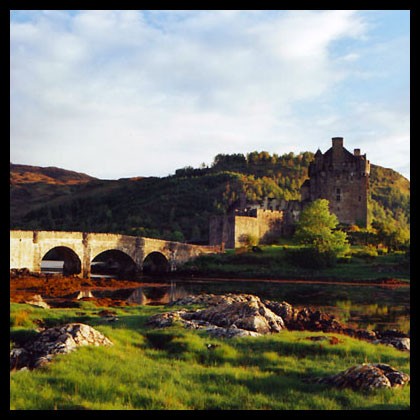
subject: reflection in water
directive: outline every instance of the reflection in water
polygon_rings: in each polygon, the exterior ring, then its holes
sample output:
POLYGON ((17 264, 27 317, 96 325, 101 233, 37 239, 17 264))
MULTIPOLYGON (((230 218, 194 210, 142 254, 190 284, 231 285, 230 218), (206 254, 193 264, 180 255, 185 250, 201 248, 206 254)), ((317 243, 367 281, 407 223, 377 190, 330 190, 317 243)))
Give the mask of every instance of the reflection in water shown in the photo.
POLYGON ((389 329, 397 329, 406 333, 410 333, 410 287, 401 287, 397 289, 393 289, 380 286, 359 286, 320 284, 282 283, 273 283, 228 281, 195 281, 179 280, 178 282, 170 281, 157 287, 145 286, 136 290, 138 304, 152 305, 157 304, 166 304, 191 294, 206 293, 222 294, 227 293, 245 293, 254 294, 263 299, 268 299, 281 302, 286 301, 296 307, 316 307, 325 312, 335 315, 337 319, 353 328, 359 328, 383 331, 389 329))
MULTIPOLYGON (((262 298, 281 302, 286 301, 296 307, 311 306, 336 316, 339 321, 347 324, 351 327, 376 330, 397 329, 406 333, 410 333, 410 287, 389 288, 382 286, 357 286, 347 285, 290 283, 235 281, 195 281, 179 279, 177 282, 171 280, 158 286, 147 285, 134 290, 128 298, 128 302, 141 305, 154 305, 167 304, 190 294, 207 293, 221 294, 226 293, 243 293, 254 294, 262 298)), ((62 272, 63 261, 42 261, 42 272, 62 272)), ((113 277, 109 276, 101 275, 101 277, 113 277)))
POLYGON ((387 305, 375 303, 376 304, 358 304, 347 300, 345 301, 337 301, 335 306, 331 311, 343 322, 350 326, 355 326, 359 328, 382 331, 388 329, 396 328, 406 333, 410 333, 409 307, 402 305, 387 305))
POLYGON ((128 296, 127 302, 133 304, 145 305, 145 304, 149 303, 149 301, 143 291, 143 288, 139 288, 135 289, 129 297, 128 296))
POLYGON ((186 290, 181 287, 177 287, 175 282, 171 281, 170 286, 160 286, 158 287, 148 286, 136 288, 132 293, 127 299, 128 303, 144 305, 154 305, 167 304, 177 300, 188 295, 189 294, 186 290))

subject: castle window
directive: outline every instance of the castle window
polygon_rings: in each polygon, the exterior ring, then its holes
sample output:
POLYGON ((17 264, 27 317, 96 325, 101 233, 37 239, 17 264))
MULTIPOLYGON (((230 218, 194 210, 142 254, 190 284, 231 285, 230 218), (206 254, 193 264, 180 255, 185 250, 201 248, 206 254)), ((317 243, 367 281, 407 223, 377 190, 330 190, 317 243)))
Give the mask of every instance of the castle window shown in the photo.
POLYGON ((359 194, 358 201, 361 202, 361 196, 359 194))
POLYGON ((336 190, 336 201, 341 201, 341 190, 342 189, 338 188, 336 190))

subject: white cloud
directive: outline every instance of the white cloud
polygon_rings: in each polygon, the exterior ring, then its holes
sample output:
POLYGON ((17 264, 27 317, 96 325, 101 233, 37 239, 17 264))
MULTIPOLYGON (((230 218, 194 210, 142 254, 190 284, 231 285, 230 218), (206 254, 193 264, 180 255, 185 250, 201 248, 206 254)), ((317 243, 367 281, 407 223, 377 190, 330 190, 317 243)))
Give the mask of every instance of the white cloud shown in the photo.
MULTIPOLYGON (((342 130, 340 111, 329 107, 329 113, 315 120, 313 116, 295 114, 295 104, 310 102, 327 103, 341 82, 353 74, 345 64, 360 62, 359 51, 351 50, 332 58, 331 49, 337 41, 362 38, 368 29, 359 13, 352 11, 292 11, 284 12, 246 11, 155 11, 144 13, 133 11, 84 11, 71 15, 60 10, 34 14, 33 21, 11 22, 11 160, 20 163, 61 166, 104 178, 144 175, 164 176, 182 166, 209 163, 216 154, 264 150, 278 152, 313 150, 329 141, 333 129, 342 130)), ((383 127, 384 119, 368 121, 383 127)), ((313 114, 319 114, 319 105, 313 114)))

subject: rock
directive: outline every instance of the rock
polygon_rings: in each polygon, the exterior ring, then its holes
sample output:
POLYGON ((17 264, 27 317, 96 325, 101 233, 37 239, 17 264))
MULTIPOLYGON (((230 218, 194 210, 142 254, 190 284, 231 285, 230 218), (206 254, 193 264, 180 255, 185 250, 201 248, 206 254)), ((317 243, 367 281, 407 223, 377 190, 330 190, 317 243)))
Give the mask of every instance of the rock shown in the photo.
POLYGON ((378 388, 392 388, 401 387, 409 383, 410 379, 409 375, 405 374, 386 364, 376 363, 378 364, 368 363, 353 366, 348 369, 337 374, 324 378, 316 379, 315 382, 328 384, 340 388, 351 388, 357 390, 370 390, 378 388))
POLYGON ((78 346, 91 345, 99 346, 101 345, 108 346, 113 344, 110 340, 98 331, 88 325, 79 323, 70 323, 59 327, 55 327, 47 329, 42 332, 32 341, 28 343, 22 348, 16 348, 11 350, 10 357, 10 368, 20 369, 25 366, 32 368, 38 367, 50 362, 55 354, 65 354, 75 350, 78 346))
MULTIPOLYGON (((182 322, 186 328, 203 328, 206 324, 224 328, 235 327, 242 330, 265 334, 279 331, 285 328, 290 330, 309 331, 319 331, 330 333, 343 334, 377 344, 381 343, 393 346, 399 350, 410 351, 410 339, 406 334, 392 329, 381 333, 373 331, 350 328, 336 320, 334 316, 308 307, 297 309, 287 302, 278 302, 265 299, 261 300, 258 296, 247 294, 235 294, 229 293, 222 295, 208 294, 190 295, 170 303, 169 305, 202 305, 208 308, 197 311, 187 311, 163 314, 151 320, 151 324, 160 327, 172 325, 175 320, 182 322)), ((336 344, 340 341, 334 337, 330 344, 336 344)))
POLYGON ((263 335, 253 331, 246 330, 233 326, 229 328, 224 328, 215 326, 211 326, 206 328, 207 332, 214 337, 219 338, 226 338, 243 337, 248 336, 257 337, 263 335))
POLYGON ((259 298, 256 296, 249 294, 237 294, 229 293, 221 295, 203 293, 198 295, 189 295, 169 303, 170 306, 175 305, 190 305, 194 304, 206 306, 214 306, 227 303, 244 302, 248 302, 259 298))
POLYGON ((390 329, 392 330, 387 330, 380 332, 376 332, 377 336, 380 338, 391 337, 408 338, 409 336, 409 335, 395 329, 390 329))
POLYGON ((197 319, 206 321, 219 327, 228 328, 233 326, 237 328, 262 334, 276 333, 285 328, 283 319, 265 306, 257 296, 253 299, 249 301, 226 303, 222 304, 199 311, 193 313, 188 315, 189 319, 197 319))
POLYGON ((271 310, 276 314, 282 318, 286 324, 296 319, 296 318, 298 311, 294 309, 292 305, 284 301, 280 303, 275 301, 263 300, 262 302, 271 310))
POLYGON ((206 302, 207 308, 202 310, 190 311, 183 310, 154 315, 149 319, 148 324, 159 328, 170 326, 176 321, 180 322, 187 328, 205 328, 212 335, 227 337, 240 336, 256 336, 262 334, 276 333, 285 328, 283 319, 267 308, 257 296, 249 295, 235 295, 231 294, 223 295, 216 295, 206 294, 197 296, 188 296, 177 301, 176 304, 197 303, 202 303, 206 302))
POLYGON ((369 340, 367 341, 375 340, 377 337, 376 333, 374 331, 370 330, 366 330, 356 329, 358 330, 354 330, 354 335, 356 338, 360 339, 369 340))
POLYGON ((157 314, 150 317, 147 322, 148 325, 157 328, 161 328, 168 327, 174 324, 174 322, 180 321, 185 325, 183 321, 182 317, 186 312, 185 310, 181 310, 179 311, 169 312, 165 313, 157 314))
POLYGON ((372 341, 373 344, 381 344, 388 345, 394 347, 399 350, 406 351, 410 352, 410 338, 406 337, 384 337, 379 339, 372 341))
POLYGON ((98 315, 106 321, 110 322, 114 322, 118 320, 119 319, 116 312, 114 311, 106 310, 106 309, 99 312, 98 315))
POLYGON ((342 342, 341 340, 334 336, 307 336, 309 337, 305 337, 305 339, 313 341, 328 341, 330 345, 335 345, 342 342))
POLYGON ((25 301, 26 304, 30 304, 35 306, 44 308, 45 309, 49 309, 50 307, 43 299, 41 295, 37 294, 38 295, 33 295, 30 300, 25 301))

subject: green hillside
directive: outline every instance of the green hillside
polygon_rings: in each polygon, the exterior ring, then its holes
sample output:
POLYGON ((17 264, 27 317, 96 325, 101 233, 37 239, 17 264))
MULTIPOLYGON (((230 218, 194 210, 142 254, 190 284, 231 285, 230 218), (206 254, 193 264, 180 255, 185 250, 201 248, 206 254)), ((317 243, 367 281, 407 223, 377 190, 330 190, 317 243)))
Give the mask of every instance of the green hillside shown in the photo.
MULTIPOLYGON (((249 202, 262 202, 265 197, 292 200, 300 199, 299 187, 307 177, 308 167, 314 153, 308 152, 297 154, 271 155, 267 152, 254 152, 247 154, 217 155, 210 167, 202 168, 187 167, 177 170, 174 175, 160 178, 155 177, 114 180, 110 181, 84 178, 82 183, 67 183, 25 182, 23 174, 17 182, 11 182, 11 229, 67 230, 109 232, 206 243, 208 239, 208 223, 211 215, 223 214, 239 203, 240 197, 244 194, 249 202)), ((410 182, 393 170, 372 165, 370 189, 371 195, 370 210, 372 219, 387 217, 409 223, 410 182)))

